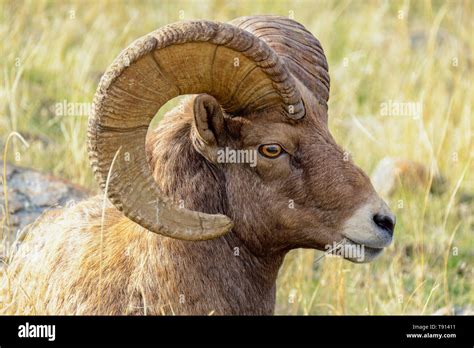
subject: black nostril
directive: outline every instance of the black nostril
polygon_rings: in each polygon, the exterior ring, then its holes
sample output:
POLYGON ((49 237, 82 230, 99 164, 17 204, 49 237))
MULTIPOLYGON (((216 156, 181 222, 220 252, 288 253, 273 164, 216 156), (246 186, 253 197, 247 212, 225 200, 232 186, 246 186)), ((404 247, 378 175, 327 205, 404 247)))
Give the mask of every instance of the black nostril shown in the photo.
POLYGON ((374 215, 373 219, 376 225, 383 229, 384 229, 392 235, 393 235, 395 224, 395 222, 393 218, 387 215, 377 214, 375 215, 374 215))

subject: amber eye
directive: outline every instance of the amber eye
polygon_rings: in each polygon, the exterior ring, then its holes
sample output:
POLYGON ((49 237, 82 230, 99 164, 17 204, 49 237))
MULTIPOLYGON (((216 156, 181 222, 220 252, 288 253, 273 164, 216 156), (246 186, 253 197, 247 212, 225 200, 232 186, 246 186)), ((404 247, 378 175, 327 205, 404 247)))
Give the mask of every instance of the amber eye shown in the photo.
POLYGON ((283 150, 281 146, 277 144, 268 144, 266 145, 261 145, 259 148, 259 152, 264 156, 270 158, 275 158, 282 154, 283 150))

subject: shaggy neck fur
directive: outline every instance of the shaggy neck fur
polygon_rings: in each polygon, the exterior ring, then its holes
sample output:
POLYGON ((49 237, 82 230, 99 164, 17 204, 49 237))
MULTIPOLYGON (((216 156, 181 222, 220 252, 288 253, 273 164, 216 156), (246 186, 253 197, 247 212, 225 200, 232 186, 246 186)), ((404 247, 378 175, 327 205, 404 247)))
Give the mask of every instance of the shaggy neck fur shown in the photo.
MULTIPOLYGON (((240 233, 234 230, 224 236, 214 240, 199 242, 190 242, 158 237, 167 254, 175 256, 169 267, 169 272, 177 277, 176 297, 178 301, 173 306, 173 311, 180 313, 199 314, 215 313, 220 314, 272 314, 275 306, 275 284, 278 272, 284 257, 284 253, 268 256, 255 256, 239 237, 240 233), (188 295, 184 293, 185 289, 193 289, 188 295)), ((177 204, 190 209, 210 213, 230 214, 225 193, 225 175, 206 160, 192 146, 192 117, 183 117, 176 120, 176 116, 171 122, 164 121, 151 135, 147 144, 150 162, 154 167, 154 177, 166 195, 173 198, 177 204)))
MULTIPOLYGON (((280 253, 269 256, 256 256, 239 236, 258 231, 240 231, 235 229, 224 236, 213 240, 199 242, 181 241, 152 233, 128 219, 111 204, 107 205, 103 216, 103 196, 98 196, 66 209, 47 214, 29 231, 18 252, 11 261, 8 270, 11 279, 10 288, 4 289, 0 285, 0 313, 19 314, 75 314, 136 315, 185 314, 203 315, 214 314, 272 314, 275 306, 275 281, 285 254, 280 253), (22 255, 35 255, 35 257, 22 257, 22 255)), ((232 215, 227 203, 224 173, 213 167, 193 148, 191 136, 192 117, 174 115, 171 121, 164 121, 147 141, 148 155, 154 171, 154 177, 164 193, 186 208, 206 212, 232 215)))

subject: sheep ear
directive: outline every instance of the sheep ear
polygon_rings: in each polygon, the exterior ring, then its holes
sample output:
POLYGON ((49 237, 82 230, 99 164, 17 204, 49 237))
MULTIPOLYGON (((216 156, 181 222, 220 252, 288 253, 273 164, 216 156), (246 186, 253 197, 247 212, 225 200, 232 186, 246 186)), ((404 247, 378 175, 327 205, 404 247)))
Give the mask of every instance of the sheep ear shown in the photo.
POLYGON ((219 145, 223 140, 225 131, 224 122, 224 115, 221 107, 215 98, 207 94, 200 94, 195 98, 193 107, 195 126, 200 138, 203 140, 206 145, 215 146, 219 145))

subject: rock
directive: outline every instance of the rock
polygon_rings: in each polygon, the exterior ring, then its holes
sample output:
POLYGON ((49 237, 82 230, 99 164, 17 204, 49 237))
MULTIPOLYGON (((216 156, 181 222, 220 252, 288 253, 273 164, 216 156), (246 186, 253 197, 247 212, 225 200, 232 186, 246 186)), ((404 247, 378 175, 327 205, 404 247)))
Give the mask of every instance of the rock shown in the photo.
POLYGON ((464 307, 456 306, 448 306, 441 308, 434 313, 432 314, 437 315, 466 315, 470 316, 474 315, 474 307, 469 305, 464 307))
MULTIPOLYGON (((29 224, 35 221, 46 209, 63 206, 72 201, 78 202, 88 197, 89 193, 86 189, 62 179, 49 175, 41 173, 32 169, 20 167, 7 163, 6 180, 8 196, 8 218, 10 226, 8 230, 5 213, 5 196, 3 186, 3 175, 1 175, 0 183, 2 183, 0 189, 0 231, 3 237, 7 231, 16 234, 29 224)), ((3 173, 3 162, 0 160, 0 167, 3 173)))
MULTIPOLYGON (((386 157, 378 163, 371 176, 371 180, 377 192, 384 197, 389 197, 399 188, 415 191, 425 189, 429 183, 430 171, 426 166, 418 162, 404 159, 396 158, 386 157)), ((446 189, 447 183, 445 178, 440 173, 435 173, 431 184, 430 191, 436 194, 442 194, 446 189)))

